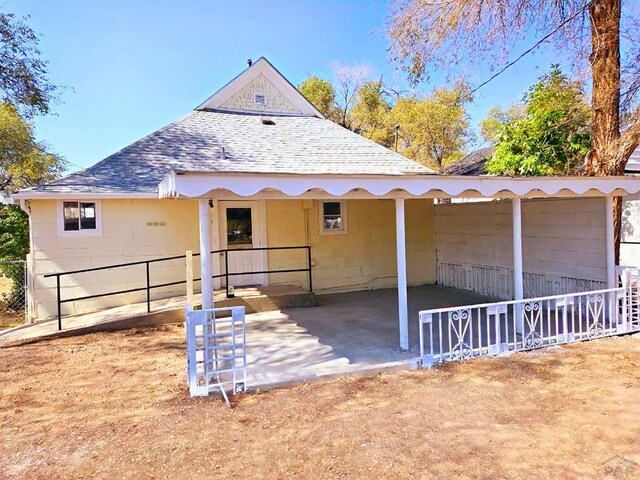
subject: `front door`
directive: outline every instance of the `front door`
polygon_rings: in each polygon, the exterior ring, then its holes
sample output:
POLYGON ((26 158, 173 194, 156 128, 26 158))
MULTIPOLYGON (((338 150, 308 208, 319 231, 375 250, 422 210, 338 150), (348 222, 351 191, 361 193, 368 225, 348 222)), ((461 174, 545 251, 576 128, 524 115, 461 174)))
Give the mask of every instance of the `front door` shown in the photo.
MULTIPOLYGON (((220 237, 221 249, 228 249, 227 258, 229 273, 239 273, 229 277, 229 284, 235 286, 262 285, 264 275, 252 273, 266 270, 266 251, 252 250, 263 245, 263 241, 261 237, 260 212, 260 204, 256 201, 220 201, 220 237)), ((223 253, 220 257, 221 265, 220 272, 225 273, 225 258, 223 253)), ((226 280, 222 278, 223 286, 226 280)))

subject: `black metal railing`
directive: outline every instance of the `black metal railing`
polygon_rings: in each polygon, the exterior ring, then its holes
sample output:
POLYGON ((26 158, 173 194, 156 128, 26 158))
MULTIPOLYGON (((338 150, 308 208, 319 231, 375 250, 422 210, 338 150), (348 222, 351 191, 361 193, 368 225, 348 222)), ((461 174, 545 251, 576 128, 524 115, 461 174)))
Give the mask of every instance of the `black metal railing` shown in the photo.
MULTIPOLYGON (((186 254, 155 259, 132 262, 49 274, 44 275, 45 278, 56 277, 56 294, 58 330, 62 330, 62 304, 72 302, 145 291, 146 293, 147 312, 151 314, 151 290, 175 286, 188 283, 186 279, 152 285, 150 266, 152 264, 182 259, 186 259, 186 254), (145 265, 146 286, 123 290, 63 299, 61 295, 61 285, 60 278, 64 276, 106 270, 131 267, 140 265, 145 265)), ((226 287, 226 297, 230 296, 229 285, 229 276, 252 275, 282 273, 306 272, 308 276, 309 292, 313 292, 311 250, 311 246, 289 246, 287 247, 260 247, 241 249, 223 249, 211 251, 211 254, 223 254, 225 268, 224 273, 213 275, 211 279, 224 278, 226 287), (229 254, 236 252, 285 250, 302 250, 306 250, 306 268, 271 270, 249 271, 229 272, 229 254)), ((201 278, 194 278, 194 282, 201 281, 201 278)), ((200 256, 200 253, 194 253, 193 257, 200 256)))

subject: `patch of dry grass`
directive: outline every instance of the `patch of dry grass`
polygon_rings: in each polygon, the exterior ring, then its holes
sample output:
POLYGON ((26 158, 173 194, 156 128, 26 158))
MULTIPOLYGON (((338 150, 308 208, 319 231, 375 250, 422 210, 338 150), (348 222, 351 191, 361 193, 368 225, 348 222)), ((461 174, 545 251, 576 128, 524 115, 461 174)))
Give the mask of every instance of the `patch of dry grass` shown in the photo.
POLYGON ((0 354, 2 392, 0 400, 0 478, 383 478, 602 478, 604 461, 615 454, 640 462, 640 338, 618 337, 530 353, 446 365, 437 369, 388 373, 365 379, 348 377, 333 381, 236 397, 230 410, 216 397, 189 399, 186 386, 183 330, 174 326, 95 334, 1 349, 0 354))

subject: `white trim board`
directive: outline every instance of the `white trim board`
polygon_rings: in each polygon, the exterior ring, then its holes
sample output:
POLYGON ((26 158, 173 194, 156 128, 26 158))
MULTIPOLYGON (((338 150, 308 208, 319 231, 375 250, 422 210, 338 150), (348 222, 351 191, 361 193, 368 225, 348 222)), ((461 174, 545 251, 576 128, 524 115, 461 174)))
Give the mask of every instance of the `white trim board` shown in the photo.
POLYGON ((628 177, 525 177, 518 178, 487 176, 403 175, 322 175, 206 173, 187 172, 170 174, 158 185, 159 198, 222 198, 234 195, 248 199, 275 198, 324 198, 328 196, 336 198, 402 198, 477 197, 492 198, 597 196, 634 194, 640 192, 640 178, 628 177))

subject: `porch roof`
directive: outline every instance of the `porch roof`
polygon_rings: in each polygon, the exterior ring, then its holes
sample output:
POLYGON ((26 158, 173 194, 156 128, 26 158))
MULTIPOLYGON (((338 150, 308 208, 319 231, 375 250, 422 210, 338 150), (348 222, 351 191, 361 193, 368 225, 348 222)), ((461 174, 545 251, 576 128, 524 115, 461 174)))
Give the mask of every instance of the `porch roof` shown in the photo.
POLYGON ((271 198, 325 198, 329 197, 360 198, 452 198, 460 197, 475 198, 549 197, 600 196, 612 195, 621 196, 640 193, 640 178, 616 176, 612 177, 517 177, 432 175, 328 175, 254 174, 239 174, 204 172, 174 172, 163 179, 158 188, 158 198, 252 198, 256 199, 271 198))

